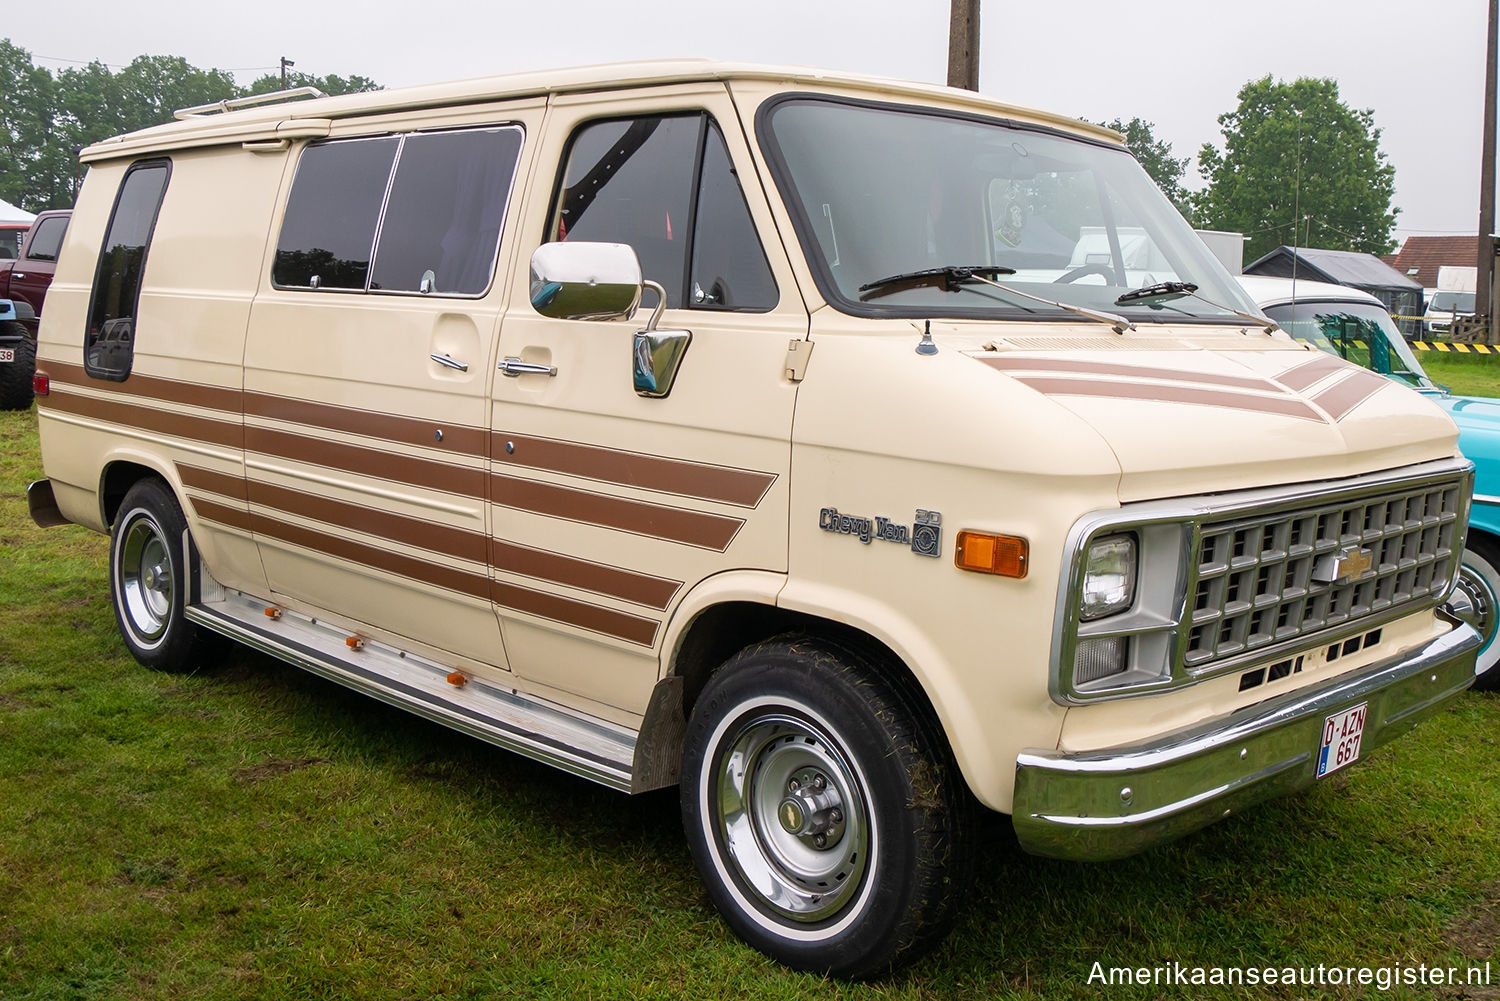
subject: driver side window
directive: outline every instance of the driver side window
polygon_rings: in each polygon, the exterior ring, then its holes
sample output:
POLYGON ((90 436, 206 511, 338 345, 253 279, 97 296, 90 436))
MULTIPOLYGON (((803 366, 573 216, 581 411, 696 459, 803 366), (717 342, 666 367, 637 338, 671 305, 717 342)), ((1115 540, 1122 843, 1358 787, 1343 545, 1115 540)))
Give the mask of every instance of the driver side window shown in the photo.
POLYGON ((710 116, 701 113, 590 122, 580 127, 570 140, 560 186, 555 196, 546 239, 551 241, 576 240, 630 244, 640 260, 643 276, 664 286, 668 308, 763 311, 773 308, 779 297, 722 134, 710 116))

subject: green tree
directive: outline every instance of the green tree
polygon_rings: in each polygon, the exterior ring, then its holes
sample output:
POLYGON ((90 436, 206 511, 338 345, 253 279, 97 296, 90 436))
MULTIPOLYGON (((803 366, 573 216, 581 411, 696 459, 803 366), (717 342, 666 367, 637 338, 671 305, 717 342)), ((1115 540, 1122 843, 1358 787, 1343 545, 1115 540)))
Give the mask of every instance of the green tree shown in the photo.
POLYGON ((55 84, 49 72, 33 65, 30 53, 12 44, 9 39, 0 39, 0 102, 0 198, 31 211, 44 207, 51 196, 53 162, 52 148, 57 129, 55 84))
MULTIPOLYGON (((239 88, 230 72, 214 69, 203 70, 176 56, 140 56, 117 73, 98 62, 59 71, 56 76, 33 63, 31 54, 5 38, 0 40, 0 178, 0 197, 31 211, 72 206, 81 176, 77 160, 80 149, 106 138, 172 121, 175 110, 280 89, 280 76, 268 75, 255 80, 249 88, 239 88)), ((380 89, 380 85, 367 77, 313 76, 294 74, 290 86, 312 85, 331 95, 380 89)))
MULTIPOLYGON (((312 86, 330 96, 379 90, 383 87, 370 78, 354 75, 346 78, 337 75, 317 76, 296 72, 288 74, 286 88, 312 86)), ((253 81, 246 90, 246 94, 253 95, 274 92, 283 88, 279 74, 266 74, 253 81)))
POLYGON ((1190 159, 1174 157, 1171 144, 1155 137, 1154 124, 1134 116, 1127 124, 1118 118, 1106 124, 1107 127, 1123 134, 1128 148, 1157 185, 1185 217, 1191 218, 1191 194, 1181 184, 1190 159))
POLYGON ((1218 119, 1224 139, 1224 151, 1206 143, 1198 155, 1199 169, 1208 182, 1196 203, 1200 223, 1210 228, 1243 232, 1247 237, 1246 260, 1253 260, 1284 243, 1383 254, 1393 249, 1392 232, 1398 210, 1392 207, 1394 168, 1379 147, 1380 129, 1374 126, 1372 110, 1353 111, 1341 101, 1335 80, 1302 78, 1290 83, 1276 82, 1269 76, 1245 84, 1239 93, 1239 107, 1218 119))

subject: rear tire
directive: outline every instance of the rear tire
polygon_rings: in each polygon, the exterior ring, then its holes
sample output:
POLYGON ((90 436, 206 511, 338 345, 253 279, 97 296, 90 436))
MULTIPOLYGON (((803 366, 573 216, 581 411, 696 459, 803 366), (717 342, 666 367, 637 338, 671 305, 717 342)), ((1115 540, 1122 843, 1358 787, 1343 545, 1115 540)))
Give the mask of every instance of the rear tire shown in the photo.
POLYGON ((130 653, 143 665, 165 671, 183 671, 197 667, 210 646, 211 635, 186 618, 189 567, 184 550, 186 522, 180 507, 169 488, 159 479, 142 479, 128 490, 112 528, 110 554, 110 586, 112 603, 120 632, 130 653))
MULTIPOLYGON (((33 378, 35 371, 35 345, 29 336, 24 336, 17 342, 5 341, 0 343, 0 347, 14 347, 15 357, 14 362, 0 363, 0 410, 22 410, 30 407, 33 399, 33 378)), ((5 324, 7 334, 12 329, 24 331, 19 324, 5 324)))
POLYGON ((681 800, 685 831, 696 866, 713 902, 732 929, 749 944, 789 967, 841 977, 866 978, 910 961, 944 937, 967 896, 973 868, 972 835, 976 808, 934 720, 859 653, 829 640, 784 636, 741 651, 715 673, 695 704, 685 740, 681 800))

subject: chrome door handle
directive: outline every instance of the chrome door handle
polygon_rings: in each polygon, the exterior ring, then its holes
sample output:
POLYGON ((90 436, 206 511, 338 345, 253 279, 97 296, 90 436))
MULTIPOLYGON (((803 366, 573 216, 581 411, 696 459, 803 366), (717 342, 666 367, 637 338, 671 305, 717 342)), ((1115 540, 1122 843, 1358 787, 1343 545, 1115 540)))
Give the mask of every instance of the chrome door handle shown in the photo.
POLYGON ((24 273, 20 273, 12 272, 11 275, 12 278, 20 279, 24 279, 27 275, 24 273))
POLYGON ((527 374, 536 374, 554 377, 558 374, 556 367, 543 364, 526 362, 515 356, 503 358, 498 367, 502 374, 508 377, 517 377, 527 374))
POLYGON ((468 364, 454 359, 445 353, 441 354, 434 353, 430 355, 431 360, 445 367, 465 373, 468 369, 468 364))

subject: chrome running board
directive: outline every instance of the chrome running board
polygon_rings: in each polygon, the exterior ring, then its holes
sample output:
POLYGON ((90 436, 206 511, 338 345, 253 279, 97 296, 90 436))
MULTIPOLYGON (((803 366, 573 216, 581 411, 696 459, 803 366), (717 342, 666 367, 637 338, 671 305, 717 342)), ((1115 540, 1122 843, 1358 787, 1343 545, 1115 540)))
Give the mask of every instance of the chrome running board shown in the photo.
POLYGON ((337 683, 485 741, 618 790, 629 792, 637 732, 471 677, 462 686, 449 683, 450 668, 286 609, 271 618, 264 600, 218 586, 206 572, 200 571, 197 582, 201 597, 186 609, 186 616, 195 623, 337 683))

